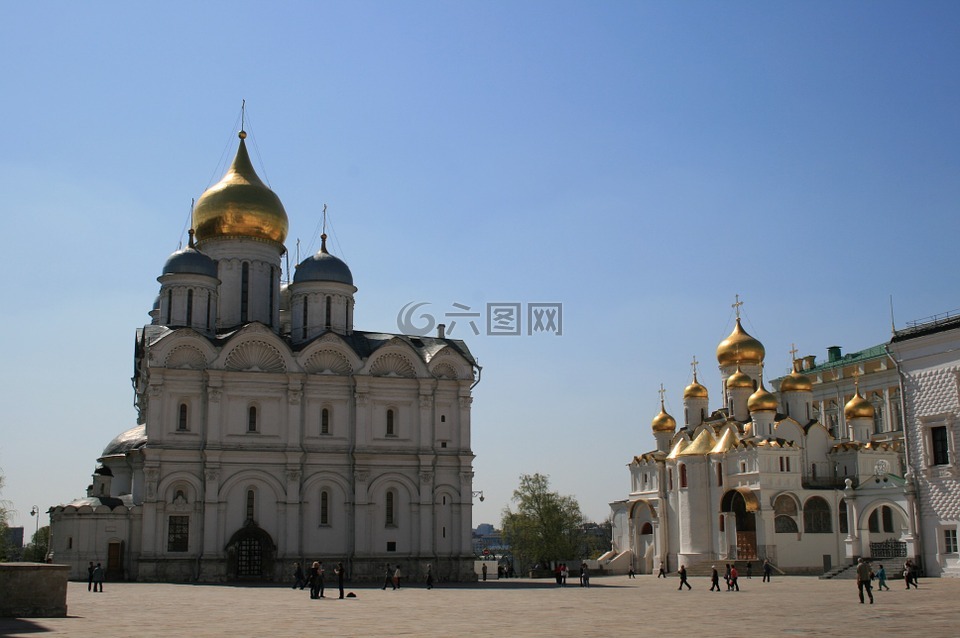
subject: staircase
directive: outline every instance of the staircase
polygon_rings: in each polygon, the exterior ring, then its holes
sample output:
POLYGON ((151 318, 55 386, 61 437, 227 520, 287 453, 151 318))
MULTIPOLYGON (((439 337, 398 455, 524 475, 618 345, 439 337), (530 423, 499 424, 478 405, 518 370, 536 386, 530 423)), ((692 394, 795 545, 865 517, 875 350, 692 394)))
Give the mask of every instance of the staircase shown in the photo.
POLYGON ((830 570, 819 576, 820 579, 832 579, 836 578, 847 579, 856 579, 856 563, 851 563, 838 566, 830 570))

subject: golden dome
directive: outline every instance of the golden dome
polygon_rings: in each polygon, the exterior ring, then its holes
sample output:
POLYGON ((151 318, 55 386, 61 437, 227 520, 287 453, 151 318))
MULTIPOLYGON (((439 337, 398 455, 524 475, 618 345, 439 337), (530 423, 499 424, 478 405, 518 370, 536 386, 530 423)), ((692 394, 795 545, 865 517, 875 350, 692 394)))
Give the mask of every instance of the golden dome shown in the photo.
POLYGON ((718 345, 716 354, 720 366, 724 366, 736 364, 759 365, 764 360, 765 350, 762 344, 743 330, 739 317, 737 318, 735 328, 731 334, 718 345))
POLYGON ((703 456, 709 453, 716 444, 716 441, 707 429, 703 429, 697 437, 687 446, 677 454, 678 457, 691 456, 703 456))
POLYGON ((874 407, 856 391, 854 397, 844 406, 844 415, 847 420, 851 419, 866 418, 873 419, 875 414, 874 407))
POLYGON ((734 374, 727 378, 726 383, 727 389, 742 388, 754 389, 754 381, 746 374, 740 370, 739 366, 734 374))
POLYGON ((683 399, 700 398, 708 398, 708 393, 707 388, 699 383, 697 379, 696 373, 694 373, 694 378, 692 383, 685 388, 683 395, 683 399))
POLYGON ((780 386, 780 392, 795 392, 802 391, 807 392, 812 391, 812 383, 809 378, 794 371, 782 380, 780 386))
POLYGON ((198 242, 215 237, 244 237, 260 239, 281 243, 285 240, 288 228, 288 219, 280 199, 258 177, 251 163, 244 141, 245 133, 241 131, 241 139, 237 153, 229 169, 220 181, 205 191, 196 203, 193 213, 193 224, 198 242))
POLYGON ((661 401, 661 411, 652 421, 652 430, 655 432, 674 432, 677 424, 675 419, 667 413, 665 411, 663 403, 661 401))
POLYGON ((765 389, 761 380, 759 388, 749 397, 747 404, 748 409, 751 413, 757 411, 776 411, 778 407, 778 402, 775 396, 765 389))

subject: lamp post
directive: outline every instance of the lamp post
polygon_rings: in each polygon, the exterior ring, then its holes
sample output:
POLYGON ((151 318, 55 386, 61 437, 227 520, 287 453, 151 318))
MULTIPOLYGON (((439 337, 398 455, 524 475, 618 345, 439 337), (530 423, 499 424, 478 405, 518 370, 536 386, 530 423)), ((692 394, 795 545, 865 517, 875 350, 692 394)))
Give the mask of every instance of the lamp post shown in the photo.
POLYGON ((480 491, 472 491, 472 496, 476 498, 477 497, 479 497, 479 501, 482 502, 485 500, 484 495, 482 490, 480 491))
POLYGON ((34 546, 34 552, 36 552, 36 545, 39 541, 38 537, 40 517, 39 515, 40 511, 38 506, 34 505, 30 512, 31 516, 36 516, 36 530, 35 535, 33 540, 34 546))

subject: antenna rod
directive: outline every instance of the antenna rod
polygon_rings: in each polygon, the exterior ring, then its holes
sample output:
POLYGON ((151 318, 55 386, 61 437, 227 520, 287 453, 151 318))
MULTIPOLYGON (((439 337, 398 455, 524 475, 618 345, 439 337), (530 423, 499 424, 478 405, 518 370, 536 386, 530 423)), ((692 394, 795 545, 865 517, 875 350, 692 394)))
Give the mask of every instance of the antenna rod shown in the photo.
POLYGON ((245 99, 242 99, 241 114, 241 131, 245 130, 245 99))

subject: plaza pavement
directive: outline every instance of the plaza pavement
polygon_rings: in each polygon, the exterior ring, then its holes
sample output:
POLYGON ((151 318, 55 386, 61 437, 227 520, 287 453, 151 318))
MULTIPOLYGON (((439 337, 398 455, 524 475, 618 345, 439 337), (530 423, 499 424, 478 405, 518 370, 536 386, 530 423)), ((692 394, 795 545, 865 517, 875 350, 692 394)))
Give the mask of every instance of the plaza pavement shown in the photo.
POLYGON ((331 599, 310 600, 307 592, 278 586, 264 587, 122 583, 106 583, 104 594, 87 593, 85 582, 68 584, 68 618, 0 619, 0 636, 54 636, 87 637, 220 636, 243 637, 266 636, 602 636, 606 637, 656 635, 665 636, 900 636, 951 637, 960 635, 960 579, 922 579, 919 590, 906 591, 900 581, 891 581, 891 591, 875 592, 876 605, 859 604, 854 580, 821 580, 810 577, 780 577, 766 585, 758 578, 741 580, 741 592, 710 592, 708 578, 691 578, 692 591, 677 591, 677 577, 665 581, 643 574, 632 580, 622 576, 594 577, 589 590, 570 583, 564 589, 543 580, 515 579, 465 585, 439 585, 429 592, 419 583, 395 591, 363 586, 347 587, 358 596, 338 601, 335 588, 331 599))

